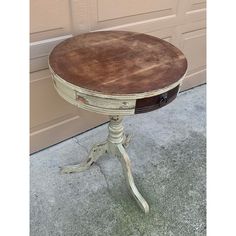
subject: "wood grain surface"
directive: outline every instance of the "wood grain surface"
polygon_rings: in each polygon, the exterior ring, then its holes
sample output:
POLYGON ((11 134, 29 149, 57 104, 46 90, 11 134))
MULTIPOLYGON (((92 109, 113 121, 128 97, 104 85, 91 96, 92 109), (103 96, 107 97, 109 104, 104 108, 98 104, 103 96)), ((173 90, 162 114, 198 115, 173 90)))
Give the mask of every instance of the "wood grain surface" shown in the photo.
POLYGON ((187 60, 181 51, 171 44, 161 39, 146 34, 124 31, 99 31, 75 36, 64 41, 54 48, 49 57, 49 64, 54 73, 66 81, 72 84, 89 90, 111 95, 142 93, 162 89, 170 85, 179 81, 183 76, 187 69, 187 60))

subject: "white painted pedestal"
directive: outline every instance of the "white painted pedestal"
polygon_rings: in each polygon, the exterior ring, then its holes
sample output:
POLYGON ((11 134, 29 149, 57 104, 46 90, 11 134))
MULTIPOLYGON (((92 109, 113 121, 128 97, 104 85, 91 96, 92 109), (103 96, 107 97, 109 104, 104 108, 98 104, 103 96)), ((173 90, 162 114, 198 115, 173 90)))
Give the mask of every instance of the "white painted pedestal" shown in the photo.
POLYGON ((128 145, 130 141, 130 135, 125 135, 122 123, 122 116, 110 116, 110 122, 108 128, 109 132, 107 140, 103 143, 94 145, 90 151, 88 158, 85 162, 77 165, 67 166, 63 167, 61 171, 63 173, 72 173, 84 171, 86 170, 96 161, 103 155, 106 153, 108 153, 114 156, 118 157, 122 165, 127 184, 130 191, 133 196, 141 208, 145 213, 149 213, 149 205, 140 193, 135 185, 131 170, 131 165, 130 160, 127 153, 125 149, 128 145))

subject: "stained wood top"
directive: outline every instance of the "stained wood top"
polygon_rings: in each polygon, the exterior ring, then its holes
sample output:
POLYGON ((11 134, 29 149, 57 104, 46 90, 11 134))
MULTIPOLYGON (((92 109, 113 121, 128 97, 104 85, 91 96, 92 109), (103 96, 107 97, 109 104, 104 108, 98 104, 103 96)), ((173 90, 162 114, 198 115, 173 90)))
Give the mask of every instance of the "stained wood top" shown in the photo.
POLYGON ((187 69, 187 62, 185 57, 182 52, 171 44, 161 39, 144 34, 124 31, 100 31, 79 35, 65 40, 54 48, 49 57, 49 64, 54 73, 66 81, 74 85, 93 91, 99 92, 104 94, 113 95, 135 94, 153 91, 164 88, 179 81, 183 76, 187 69))

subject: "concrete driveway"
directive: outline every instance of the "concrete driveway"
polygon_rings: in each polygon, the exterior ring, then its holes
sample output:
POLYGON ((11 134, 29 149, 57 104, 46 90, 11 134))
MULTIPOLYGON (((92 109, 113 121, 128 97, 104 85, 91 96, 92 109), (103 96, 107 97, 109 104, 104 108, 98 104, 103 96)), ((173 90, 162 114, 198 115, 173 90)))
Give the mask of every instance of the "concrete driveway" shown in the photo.
POLYGON ((96 163, 87 171, 80 173, 64 175, 59 173, 59 167, 70 164, 78 163, 86 159, 88 151, 93 144, 106 139, 107 131, 107 123, 101 126, 37 153, 31 156, 31 174, 30 178, 31 192, 31 236, 114 236, 118 235, 125 236, 194 236, 206 235, 206 140, 205 121, 206 117, 205 104, 206 87, 203 85, 179 94, 177 99, 167 106, 155 111, 124 118, 124 124, 126 131, 134 135, 131 143, 127 150, 131 160, 133 173, 136 184, 142 194, 150 205, 150 214, 145 216, 127 190, 120 163, 115 157, 105 156, 96 163))

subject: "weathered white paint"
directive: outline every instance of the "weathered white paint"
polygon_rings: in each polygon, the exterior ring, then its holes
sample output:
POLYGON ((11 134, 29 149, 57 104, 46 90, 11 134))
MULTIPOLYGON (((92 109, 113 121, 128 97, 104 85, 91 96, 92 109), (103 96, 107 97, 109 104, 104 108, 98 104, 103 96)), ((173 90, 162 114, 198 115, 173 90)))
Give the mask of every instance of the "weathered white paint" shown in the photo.
POLYGON ((137 99, 155 96, 161 94, 170 90, 178 85, 181 85, 185 76, 185 75, 177 81, 177 82, 165 87, 165 88, 142 93, 134 94, 119 94, 111 95, 100 93, 102 92, 93 91, 77 86, 66 81, 56 74, 53 70, 49 65, 50 72, 51 72, 54 83, 55 88, 60 96, 70 103, 83 109, 90 111, 95 112, 106 115, 133 115, 135 112, 135 105, 137 99))
POLYGON ((110 115, 109 132, 108 137, 106 142, 96 145, 92 148, 86 161, 78 165, 67 166, 62 168, 62 173, 69 173, 80 172, 86 170, 100 157, 106 153, 116 156, 121 162, 126 180, 130 191, 139 205, 145 213, 149 213, 149 207, 147 202, 142 196, 135 185, 131 171, 131 164, 128 155, 125 150, 125 148, 128 144, 130 140, 130 136, 124 135, 121 116, 126 115, 133 115, 135 112, 135 107, 137 99, 155 96, 164 93, 177 86, 182 84, 185 75, 176 82, 162 89, 136 94, 122 94, 110 95, 95 91, 93 91, 77 86, 66 81, 56 74, 50 66, 49 63, 49 68, 52 75, 54 86, 60 96, 70 103, 83 109, 101 114, 110 115))
POLYGON ((110 122, 108 128, 109 132, 108 137, 106 141, 100 144, 94 145, 90 152, 86 161, 80 164, 76 165, 66 166, 62 168, 61 173, 72 173, 84 171, 86 170, 103 155, 107 153, 117 157, 120 160, 129 190, 134 197, 138 204, 145 213, 149 213, 149 205, 140 193, 135 185, 131 170, 131 165, 130 160, 126 151, 124 147, 127 146, 130 140, 130 135, 124 135, 124 129, 122 123, 122 117, 118 116, 110 116, 110 122))

